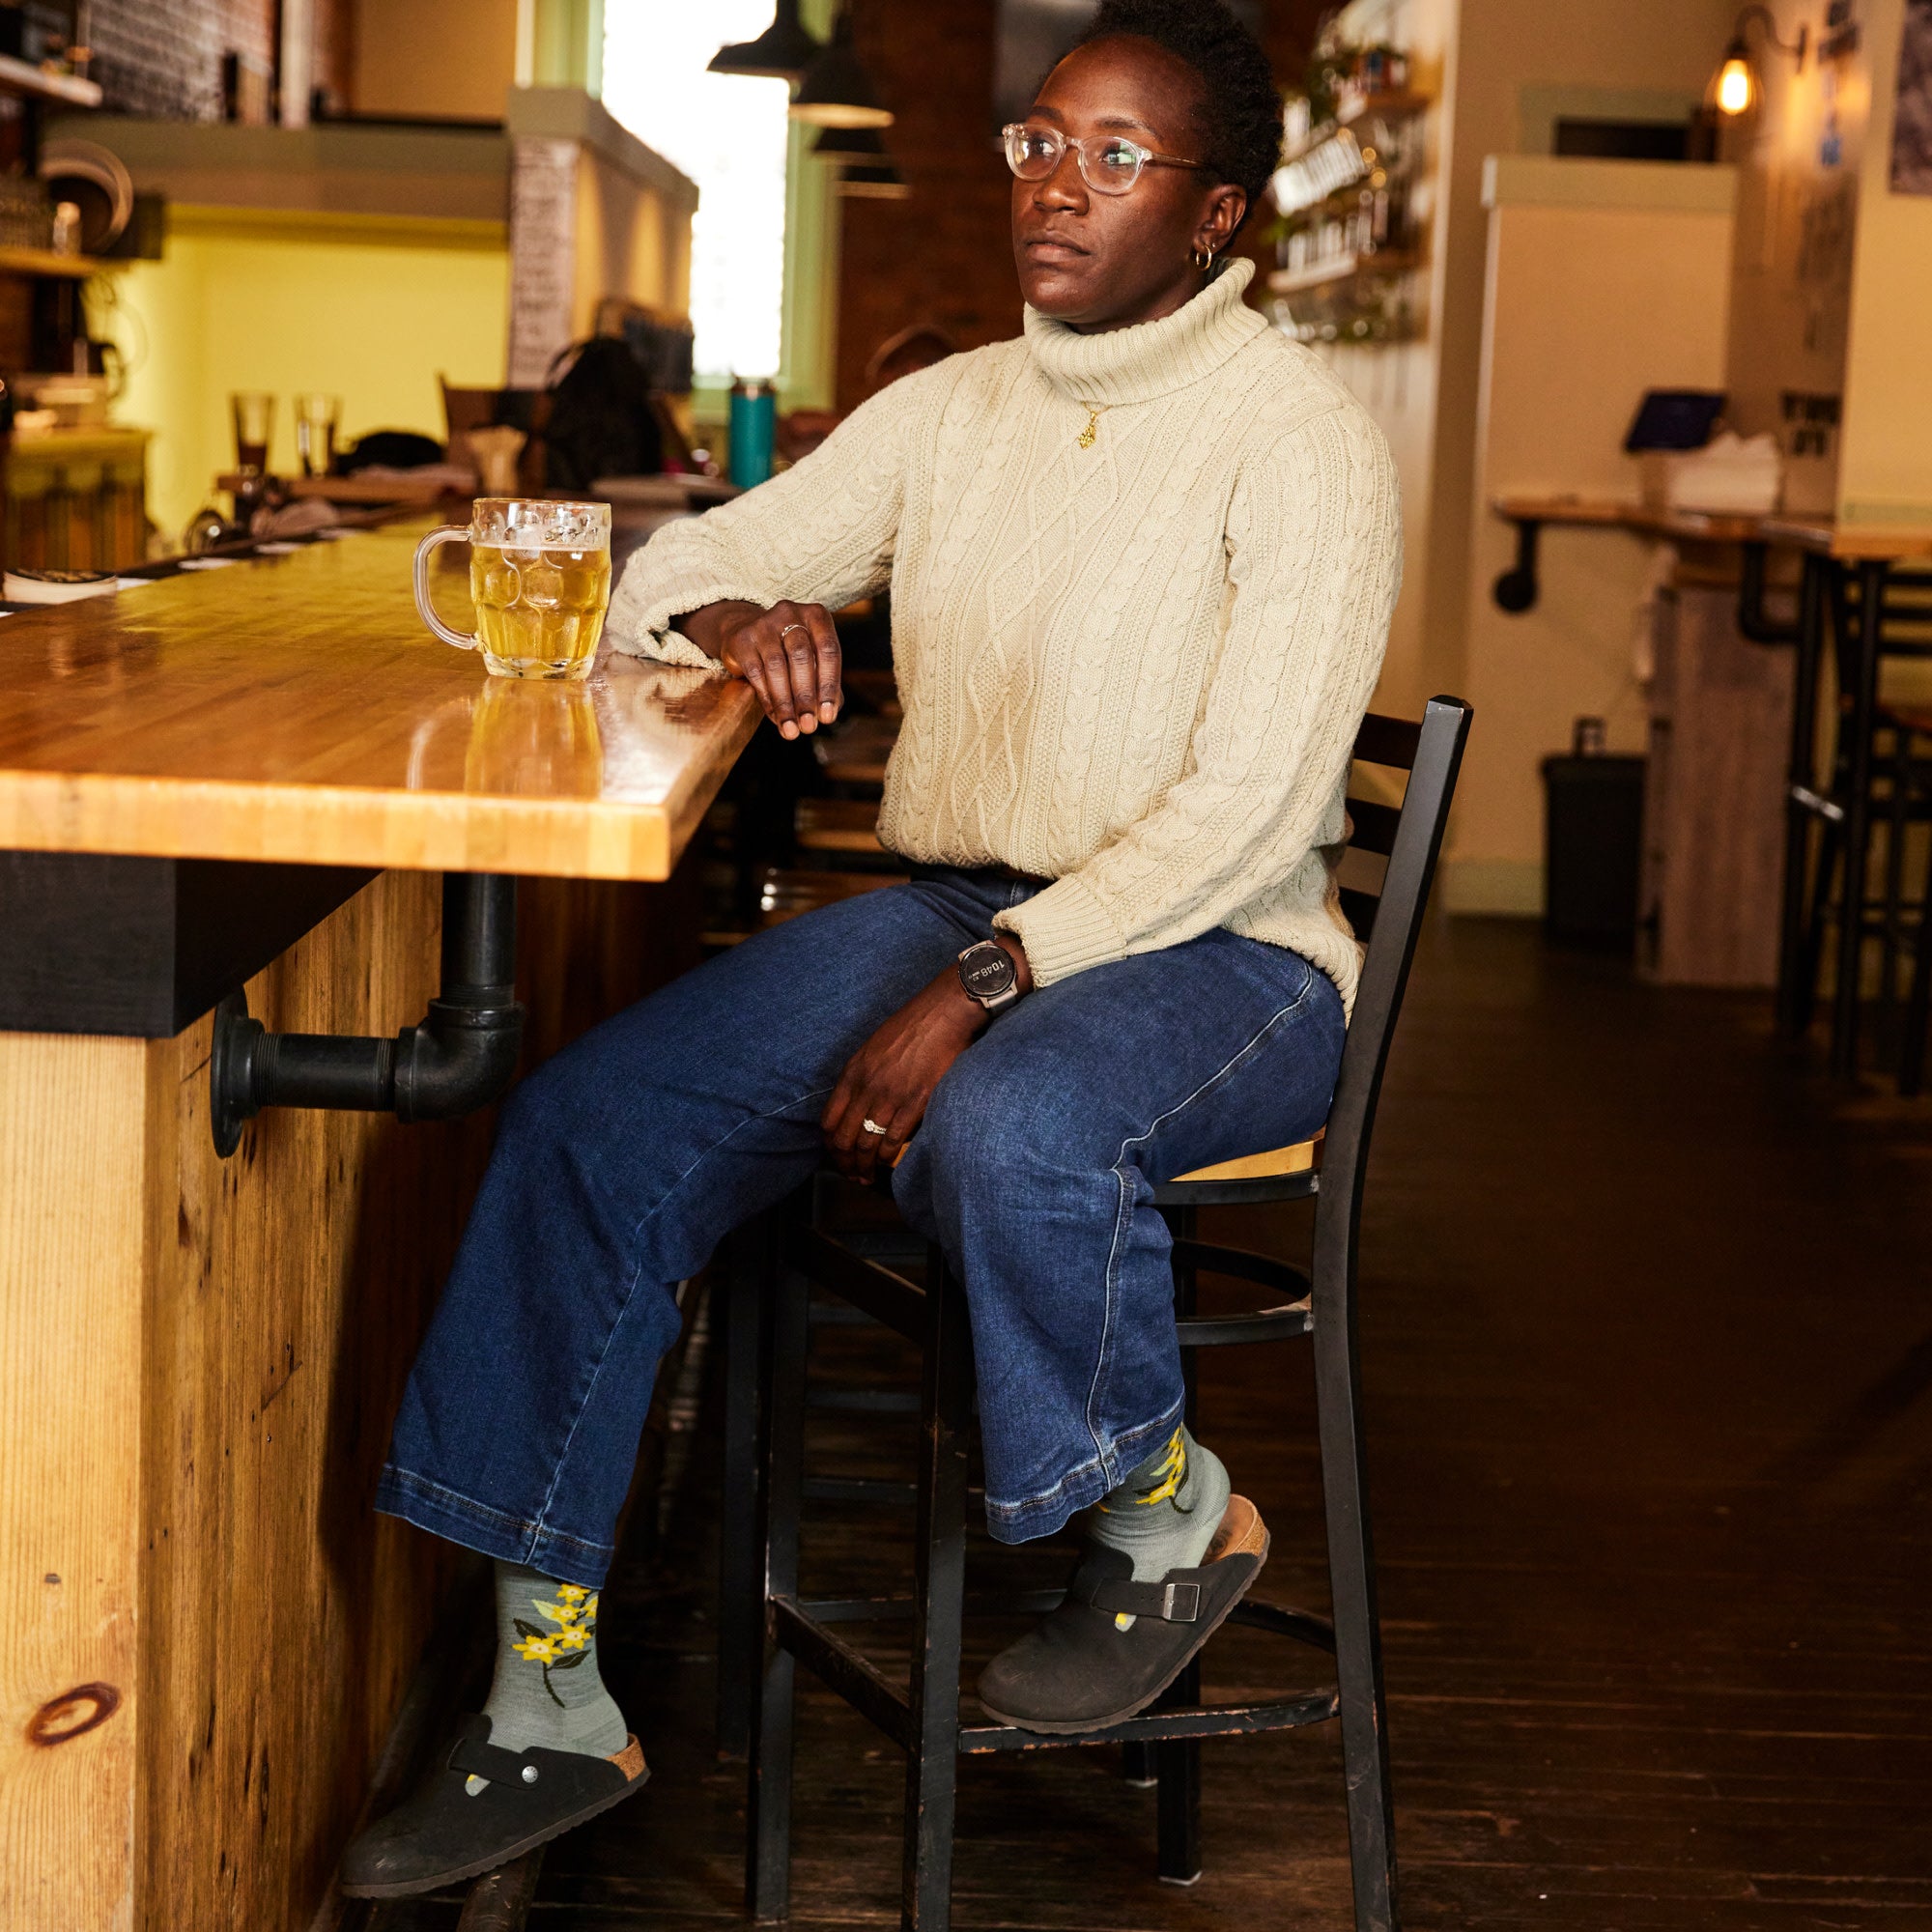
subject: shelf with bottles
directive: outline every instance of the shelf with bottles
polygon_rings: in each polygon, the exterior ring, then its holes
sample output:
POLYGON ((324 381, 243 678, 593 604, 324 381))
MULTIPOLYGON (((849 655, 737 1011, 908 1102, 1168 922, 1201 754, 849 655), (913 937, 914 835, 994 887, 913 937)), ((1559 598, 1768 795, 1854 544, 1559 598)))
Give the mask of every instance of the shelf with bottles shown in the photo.
POLYGON ((37 65, 12 54, 0 53, 0 94, 53 102, 71 107, 95 108, 100 105, 103 94, 99 84, 73 73, 43 65, 37 65))
POLYGON ((1434 104, 1434 96, 1406 88, 1351 97, 1337 104, 1333 114, 1317 125, 1309 125, 1299 136, 1294 135, 1293 102, 1290 102, 1290 136, 1284 141, 1283 167, 1292 167, 1334 142, 1342 132, 1353 130, 1360 123, 1392 125, 1419 118, 1434 104))
POLYGON ((1412 251, 1392 249, 1371 249, 1365 252, 1347 251, 1313 260, 1296 269, 1272 271, 1266 279, 1269 291, 1285 296, 1334 283, 1371 276, 1401 276, 1420 266, 1420 256, 1412 251))
POLYGON ((1312 347, 1383 348, 1418 340, 1424 334, 1419 310, 1409 298, 1406 284, 1397 279, 1378 282, 1339 280, 1299 292, 1293 300, 1278 296, 1269 307, 1273 325, 1291 339, 1312 347))

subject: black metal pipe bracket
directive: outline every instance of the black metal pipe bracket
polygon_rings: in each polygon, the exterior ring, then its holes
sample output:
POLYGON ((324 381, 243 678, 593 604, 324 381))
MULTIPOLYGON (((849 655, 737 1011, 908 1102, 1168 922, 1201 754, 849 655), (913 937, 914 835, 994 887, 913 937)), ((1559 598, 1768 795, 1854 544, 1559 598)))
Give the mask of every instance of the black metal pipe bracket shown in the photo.
POLYGON ((1765 608, 1767 545, 1761 541, 1743 544, 1737 623, 1740 634, 1751 642, 1769 646, 1791 644, 1799 640, 1800 629, 1798 621, 1782 622, 1771 618, 1765 608))
POLYGON ((1537 518, 1515 518, 1518 542, 1517 559, 1513 567, 1496 578, 1492 587, 1493 601, 1503 611, 1520 615, 1534 608, 1540 596, 1538 558, 1541 523, 1537 518))
POLYGON ((444 875, 440 988, 422 1022, 388 1038, 270 1033, 248 1013, 244 993, 233 992, 216 1008, 211 1065, 211 1123, 216 1151, 224 1158, 236 1152, 244 1123, 267 1106, 393 1112, 404 1122, 456 1118, 499 1098, 512 1082, 521 1048, 525 1009, 515 1000, 516 882, 514 878, 452 873, 444 875))

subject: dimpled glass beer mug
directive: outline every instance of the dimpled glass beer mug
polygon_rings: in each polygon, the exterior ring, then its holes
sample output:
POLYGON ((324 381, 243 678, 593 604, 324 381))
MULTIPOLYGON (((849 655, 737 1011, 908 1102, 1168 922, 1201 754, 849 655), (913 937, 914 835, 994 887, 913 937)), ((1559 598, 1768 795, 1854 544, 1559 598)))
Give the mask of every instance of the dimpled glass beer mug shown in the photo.
POLYGON ((415 597, 422 619, 441 640, 463 649, 480 649, 490 673, 501 676, 551 679, 584 677, 591 668, 604 626, 611 591, 611 511, 605 503, 482 497, 474 502, 469 526, 433 530, 417 549, 414 567, 415 597), (439 618, 429 597, 429 568, 434 550, 448 542, 468 542, 471 548, 470 587, 479 628, 473 636, 454 631, 439 618))

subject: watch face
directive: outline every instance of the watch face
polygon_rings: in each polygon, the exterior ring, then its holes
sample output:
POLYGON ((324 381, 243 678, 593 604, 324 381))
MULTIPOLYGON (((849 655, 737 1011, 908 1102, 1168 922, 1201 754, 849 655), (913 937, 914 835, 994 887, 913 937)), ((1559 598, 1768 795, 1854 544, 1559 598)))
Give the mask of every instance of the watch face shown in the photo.
POLYGON ((959 968, 962 982, 969 993, 981 1001, 996 998, 1013 987, 1017 977, 1014 963, 1004 949, 993 943, 984 943, 972 949, 961 960, 959 968))

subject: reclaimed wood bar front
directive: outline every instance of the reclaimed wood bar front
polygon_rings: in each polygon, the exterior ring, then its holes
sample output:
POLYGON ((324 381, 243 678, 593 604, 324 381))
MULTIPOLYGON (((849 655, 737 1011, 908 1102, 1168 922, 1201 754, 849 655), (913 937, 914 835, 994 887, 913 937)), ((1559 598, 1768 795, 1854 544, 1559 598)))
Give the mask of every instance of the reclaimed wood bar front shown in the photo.
POLYGON ((614 657, 582 686, 498 681, 421 630, 408 589, 413 529, 392 527, 0 619, 0 1924, 14 1932, 234 1926, 295 1932, 313 1918, 446 1581, 439 1550, 369 1508, 392 1409, 487 1152, 487 1118, 408 1127, 384 1115, 270 1110, 223 1162, 209 1122, 211 1009, 237 986, 270 1029, 384 1036, 420 1019, 437 985, 440 870, 524 875, 519 994, 532 1008, 525 1065, 687 961, 696 938, 672 871, 757 717, 746 687, 614 657))

